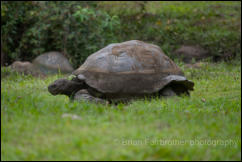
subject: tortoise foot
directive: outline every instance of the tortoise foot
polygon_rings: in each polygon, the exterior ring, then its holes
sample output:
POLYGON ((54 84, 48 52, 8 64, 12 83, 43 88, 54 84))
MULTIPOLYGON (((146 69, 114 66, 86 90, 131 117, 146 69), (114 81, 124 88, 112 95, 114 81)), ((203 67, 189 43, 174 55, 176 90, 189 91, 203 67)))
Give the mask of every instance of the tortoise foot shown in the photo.
POLYGON ((81 89, 83 90, 80 90, 77 92, 76 93, 74 96, 74 100, 79 101, 93 102, 94 103, 106 104, 109 102, 107 101, 99 98, 93 97, 95 96, 90 95, 86 89, 81 89))

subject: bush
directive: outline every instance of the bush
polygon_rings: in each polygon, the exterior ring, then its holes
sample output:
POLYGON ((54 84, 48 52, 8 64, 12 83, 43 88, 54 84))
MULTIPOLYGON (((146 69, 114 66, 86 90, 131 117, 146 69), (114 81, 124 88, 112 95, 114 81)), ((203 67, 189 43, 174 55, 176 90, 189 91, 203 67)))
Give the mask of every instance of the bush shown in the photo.
POLYGON ((23 60, 30 61, 38 55, 44 52, 51 51, 60 51, 68 58, 75 68, 82 64, 89 55, 111 43, 120 42, 136 39, 159 45, 163 49, 165 53, 172 57, 172 52, 184 44, 193 45, 199 45, 210 51, 211 55, 221 57, 225 55, 233 56, 237 54, 240 58, 241 48, 241 9, 240 2, 142 2, 61 2, 33 2, 29 1, 25 2, 12 2, 1 2, 1 45, 3 53, 7 54, 7 61, 10 63, 16 60, 23 60))
POLYGON ((164 2, 104 2, 99 5, 111 15, 116 14, 120 16, 121 20, 123 36, 123 40, 132 39, 138 39, 159 45, 164 51, 164 52, 172 57, 171 53, 182 45, 199 45, 208 50, 212 56, 218 56, 222 57, 225 55, 241 55, 241 2, 168 2, 162 1, 164 2))
POLYGON ((118 42, 116 35, 116 33, 119 29, 120 22, 118 16, 110 16, 105 11, 97 10, 95 8, 81 4, 77 2, 40 2, 32 3, 26 2, 26 4, 18 2, 19 3, 9 2, 3 2, 3 7, 8 9, 3 11, 4 12, 3 17, 5 21, 2 25, 3 30, 1 34, 5 53, 9 53, 11 55, 8 55, 11 60, 20 59, 30 60, 42 53, 48 51, 60 51, 64 53, 76 67, 82 63, 86 58, 90 54, 110 43, 114 42, 118 42), (19 26, 25 28, 21 33, 19 26), (17 14, 20 12, 23 11, 23 14, 17 14), (24 20, 23 19, 24 16, 28 16, 24 20), (17 33, 18 37, 13 37, 17 33), (25 6, 33 6, 28 8, 25 6))

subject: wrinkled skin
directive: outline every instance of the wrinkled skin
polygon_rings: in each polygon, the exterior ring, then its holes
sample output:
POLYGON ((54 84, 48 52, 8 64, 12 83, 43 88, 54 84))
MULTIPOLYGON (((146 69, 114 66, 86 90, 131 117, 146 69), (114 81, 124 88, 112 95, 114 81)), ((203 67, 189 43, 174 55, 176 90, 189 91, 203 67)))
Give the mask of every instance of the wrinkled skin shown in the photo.
POLYGON ((75 92, 74 97, 73 99, 79 101, 86 101, 96 103, 105 104, 109 102, 103 99, 98 98, 91 95, 90 94, 86 89, 81 89, 83 90, 79 90, 76 94, 75 92))
POLYGON ((71 80, 63 79, 59 79, 55 81, 48 86, 48 90, 52 95, 56 95, 61 94, 66 95, 72 98, 75 93, 80 90, 85 88, 86 86, 84 82, 79 81, 75 81, 75 79, 71 80))
POLYGON ((89 91, 95 94, 95 91, 93 90, 85 84, 85 82, 78 80, 80 79, 74 78, 71 80, 63 79, 59 79, 55 81, 48 86, 48 91, 53 95, 67 95, 72 100, 79 100, 79 101, 83 100, 92 102, 96 103, 100 103, 105 104, 106 102, 106 101, 100 98, 97 98, 90 94, 89 91))

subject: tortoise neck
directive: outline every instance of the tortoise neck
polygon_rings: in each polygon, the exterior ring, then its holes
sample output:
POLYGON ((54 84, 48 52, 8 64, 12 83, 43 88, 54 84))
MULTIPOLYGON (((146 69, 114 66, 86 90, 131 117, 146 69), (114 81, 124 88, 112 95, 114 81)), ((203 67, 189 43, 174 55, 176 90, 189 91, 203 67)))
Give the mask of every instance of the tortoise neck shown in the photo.
POLYGON ((62 94, 69 96, 71 98, 73 98, 74 94, 78 91, 84 88, 85 88, 85 83, 81 82, 79 82, 71 80, 72 81, 69 81, 64 85, 62 94))

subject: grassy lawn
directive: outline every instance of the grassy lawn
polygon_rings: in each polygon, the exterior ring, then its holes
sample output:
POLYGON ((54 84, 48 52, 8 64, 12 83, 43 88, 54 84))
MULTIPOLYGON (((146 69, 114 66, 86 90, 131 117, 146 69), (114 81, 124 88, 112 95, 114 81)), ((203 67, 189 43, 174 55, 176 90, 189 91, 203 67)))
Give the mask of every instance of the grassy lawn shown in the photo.
POLYGON ((181 68, 183 68, 187 77, 195 82, 195 88, 190 97, 176 97, 165 99, 161 99, 155 98, 151 101, 143 100, 135 101, 127 105, 121 104, 116 106, 112 105, 99 105, 88 103, 70 102, 68 98, 64 96, 53 96, 47 92, 47 85, 58 78, 63 77, 58 75, 49 77, 42 79, 12 74, 3 77, 1 81, 1 160, 241 160, 241 62, 235 61, 231 63, 204 63, 200 69, 191 69, 185 68, 184 64, 178 63, 181 68), (78 116, 78 118, 67 117, 63 117, 63 114, 70 114, 78 116))
MULTIPOLYGON (((100 31, 82 33, 81 27, 74 28, 75 40, 69 41, 70 51, 71 60, 85 60, 86 56, 97 50, 101 46, 110 42, 131 40, 136 39, 159 45, 173 60, 172 52, 182 45, 199 45, 209 51, 212 56, 222 56, 228 54, 237 54, 237 58, 229 63, 219 62, 221 63, 204 62, 199 69, 188 69, 182 62, 175 61, 183 70, 187 78, 195 82, 195 88, 190 97, 185 96, 162 99, 142 100, 134 101, 128 104, 108 105, 103 105, 81 102, 70 102, 67 96, 52 96, 47 90, 47 86, 56 79, 67 76, 57 75, 44 78, 36 78, 29 76, 24 76, 11 72, 6 68, 1 68, 1 160, 144 160, 241 160, 241 2, 161 2, 145 2, 145 10, 147 14, 140 18, 138 2, 100 2, 97 8, 104 9, 112 16, 118 15, 122 21, 113 31, 119 31, 108 33, 102 39, 95 36, 105 32, 105 28, 100 27, 100 31)), ((31 49, 28 54, 32 54, 40 48, 50 50, 48 48, 40 46, 42 42, 34 37, 28 37, 28 31, 20 46, 16 47, 3 45, 3 47, 11 49, 6 55, 20 54, 17 47, 27 46, 23 49, 25 55, 26 50, 31 49), (36 47, 31 45, 31 40, 38 43, 36 47)), ((63 42, 63 36, 56 32, 58 39, 53 40, 57 45, 63 42)), ((10 35, 5 38, 13 37, 11 25, 13 21, 9 21, 10 27, 5 25, 3 29, 9 29, 10 35)), ((57 31, 55 27, 57 22, 53 20, 50 29, 57 31)), ((38 24, 35 30, 39 32, 42 28, 38 24)), ((39 36, 43 36, 43 43, 46 44, 44 35, 40 32, 39 36)), ((61 21, 66 27, 67 22, 61 21)), ((18 59, 23 59, 19 55, 18 59)))

